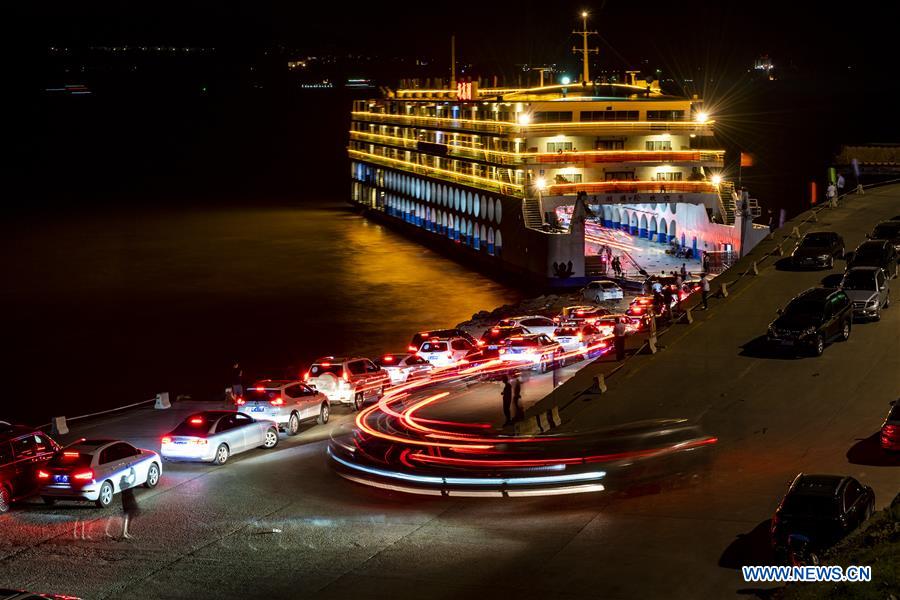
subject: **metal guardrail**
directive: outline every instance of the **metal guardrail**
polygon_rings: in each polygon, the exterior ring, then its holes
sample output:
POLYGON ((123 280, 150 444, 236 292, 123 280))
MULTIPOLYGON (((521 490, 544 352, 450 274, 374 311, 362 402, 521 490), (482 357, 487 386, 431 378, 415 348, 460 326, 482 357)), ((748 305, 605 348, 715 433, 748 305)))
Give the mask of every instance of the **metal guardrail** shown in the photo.
MULTIPOLYGON (((74 421, 99 416, 133 408, 143 405, 156 402, 156 398, 151 399, 134 403, 105 410, 72 417, 65 417, 66 423, 74 421)), ((37 426, 37 429, 47 429, 53 426, 53 421, 37 426)))

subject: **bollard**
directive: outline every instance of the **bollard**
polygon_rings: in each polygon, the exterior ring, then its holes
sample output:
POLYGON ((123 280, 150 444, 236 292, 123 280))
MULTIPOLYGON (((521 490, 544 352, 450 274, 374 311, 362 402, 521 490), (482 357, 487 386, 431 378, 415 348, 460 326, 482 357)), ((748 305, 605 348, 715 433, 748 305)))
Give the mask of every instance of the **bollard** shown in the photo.
POLYGON ((759 273, 758 266, 756 261, 753 261, 751 271, 753 275, 759 275, 759 273))
POLYGON ((783 257, 784 255, 784 251, 781 245, 780 244, 776 247, 776 251, 777 255, 783 257))
POLYGON ((171 404, 169 398, 169 392, 157 393, 154 408, 157 409, 167 409, 171 408, 171 404))
POLYGON ((593 378, 593 383, 589 391, 590 393, 599 394, 603 394, 607 392, 607 386, 605 382, 605 375, 601 373, 593 378))
POLYGON ((559 427, 562 423, 561 417, 559 413, 559 408, 555 404, 550 412, 549 417, 553 427, 559 427))
MULTIPOLYGON (((817 212, 813 210, 812 215, 812 222, 818 222, 817 216, 817 212)), ((834 204, 833 203, 832 208, 836 208, 836 204, 834 204)))
POLYGON ((656 354, 658 350, 657 345, 657 336, 654 334, 648 338, 648 350, 650 354, 656 354))
POLYGON ((728 283, 725 282, 721 283, 720 290, 718 295, 723 298, 727 297, 728 295, 727 284, 728 283))
POLYGON ((546 417, 543 413, 538 413, 535 417, 536 426, 538 431, 542 433, 548 431, 550 428, 549 424, 546 421, 546 417))
POLYGON ((51 428, 51 433, 56 436, 68 434, 69 430, 67 426, 65 415, 59 417, 54 417, 52 421, 51 428))
POLYGON ((689 308, 685 310, 685 320, 687 324, 692 324, 694 321, 692 314, 692 310, 693 309, 689 308))
POLYGON ((796 237, 798 240, 801 236, 798 225, 792 228, 791 237, 796 237))
POLYGON ((518 422, 515 425, 515 433, 518 435, 532 435, 538 432, 538 429, 536 423, 536 419, 532 417, 518 422))

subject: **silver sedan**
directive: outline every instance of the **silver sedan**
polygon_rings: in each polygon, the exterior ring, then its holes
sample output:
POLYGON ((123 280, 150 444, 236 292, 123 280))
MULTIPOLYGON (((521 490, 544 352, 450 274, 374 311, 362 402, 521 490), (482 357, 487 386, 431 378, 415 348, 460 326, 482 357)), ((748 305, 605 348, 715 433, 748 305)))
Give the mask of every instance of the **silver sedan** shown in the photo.
POLYGON ((58 452, 37 474, 40 487, 39 493, 47 504, 52 504, 58 499, 93 501, 100 507, 108 507, 115 494, 123 490, 141 485, 150 488, 157 486, 162 472, 161 459, 155 451, 136 448, 124 441, 106 440, 82 440, 58 452))
POLYGON ((243 413, 235 411, 205 411, 190 416, 161 440, 161 454, 164 459, 175 461, 194 461, 211 462, 218 465, 224 464, 230 456, 257 447, 268 449, 274 448, 278 443, 278 433, 277 424, 272 420, 255 419, 243 413))

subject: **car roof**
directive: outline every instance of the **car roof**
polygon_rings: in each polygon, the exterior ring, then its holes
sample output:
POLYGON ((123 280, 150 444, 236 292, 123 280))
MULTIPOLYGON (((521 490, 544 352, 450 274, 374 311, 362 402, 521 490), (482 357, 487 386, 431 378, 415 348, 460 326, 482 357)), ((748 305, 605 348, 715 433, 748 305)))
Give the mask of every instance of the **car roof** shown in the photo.
POLYGON ((122 440, 108 439, 89 439, 87 440, 83 440, 67 448, 84 454, 93 454, 112 444, 122 442, 122 440))
POLYGON ((527 319, 534 318, 549 318, 542 315, 523 315, 519 316, 508 317, 500 320, 504 321, 514 321, 527 319))
POLYGON ((791 486, 789 493, 815 496, 832 497, 838 493, 845 481, 849 479, 848 476, 836 475, 804 474, 800 473, 795 479, 791 486))
POLYGON ((7 440, 33 433, 44 433, 37 429, 29 426, 17 424, 12 424, 4 421, 0 421, 0 440, 7 440))
POLYGON ((802 298, 808 300, 810 299, 823 301, 827 299, 839 290, 835 288, 810 288, 799 294, 794 298, 797 299, 802 298))
POLYGON ((876 266, 855 266, 848 269, 846 273, 854 272, 877 271, 883 271, 882 267, 876 266))
POLYGON ((900 228, 900 220, 885 220, 876 224, 875 227, 884 226, 890 226, 896 228, 900 228))
POLYGON ((877 239, 872 239, 861 243, 857 248, 857 250, 864 247, 883 247, 889 244, 889 242, 885 240, 877 239))

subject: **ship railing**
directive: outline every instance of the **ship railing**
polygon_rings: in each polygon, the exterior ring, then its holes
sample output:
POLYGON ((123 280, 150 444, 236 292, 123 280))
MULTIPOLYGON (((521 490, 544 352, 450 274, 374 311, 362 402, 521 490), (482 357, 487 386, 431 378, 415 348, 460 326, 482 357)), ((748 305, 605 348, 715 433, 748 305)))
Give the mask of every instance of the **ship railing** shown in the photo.
POLYGON ((562 183, 549 185, 547 195, 558 195, 577 194, 581 192, 589 194, 614 193, 668 194, 677 193, 717 193, 717 187, 709 181, 681 182, 639 181, 620 181, 589 182, 579 183, 562 183))

